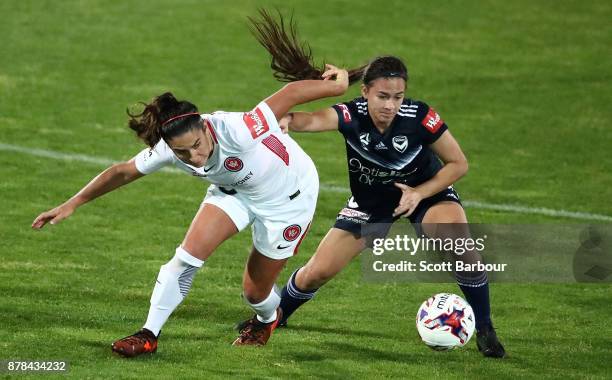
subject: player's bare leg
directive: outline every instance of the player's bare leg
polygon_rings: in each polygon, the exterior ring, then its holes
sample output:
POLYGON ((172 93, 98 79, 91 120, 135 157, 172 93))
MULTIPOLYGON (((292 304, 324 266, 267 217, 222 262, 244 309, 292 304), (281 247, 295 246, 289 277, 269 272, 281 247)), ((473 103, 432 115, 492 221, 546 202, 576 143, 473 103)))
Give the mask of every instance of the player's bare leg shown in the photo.
POLYGON ((365 247, 365 240, 357 237, 352 233, 338 228, 332 228, 320 243, 315 253, 305 265, 294 272, 281 292, 281 308, 283 312, 283 318, 279 321, 279 326, 285 326, 288 319, 296 309, 314 297, 317 290, 336 275, 352 261, 365 247))
POLYGON ((365 247, 365 239, 356 237, 353 233, 337 228, 332 228, 327 234, 321 242, 315 253, 303 267, 297 272, 295 282, 298 287, 305 290, 310 290, 318 288, 326 283, 348 265, 365 247))
POLYGON ((220 244, 238 232, 236 226, 225 212, 216 206, 209 204, 204 204, 196 214, 181 246, 177 248, 175 256, 167 263, 161 267, 151 299, 151 304, 147 320, 143 328, 139 332, 114 342, 112 346, 113 351, 125 357, 132 357, 147 353, 154 353, 157 348, 157 339, 163 325, 174 310, 186 296, 190 288, 194 275, 207 259, 220 244))
MULTIPOLYGON (((459 285, 474 311, 476 316, 477 344, 478 348, 483 355, 489 357, 501 358, 505 356, 505 349, 499 341, 491 321, 490 314, 489 287, 486 272, 470 272, 468 273, 455 273, 459 285)), ((429 208, 424 217, 421 226, 426 236, 437 238, 452 238, 469 237, 470 232, 467 223, 467 218, 462 207, 457 202, 442 201, 429 208)), ((462 261, 478 262, 483 259, 475 250, 462 254, 462 261)))
POLYGON ((240 323, 238 328, 240 334, 237 339, 233 342, 233 345, 249 345, 262 346, 266 344, 277 325, 278 321, 282 317, 282 313, 278 307, 280 302, 280 297, 273 288, 278 275, 286 263, 287 259, 276 260, 265 256, 253 248, 246 265, 243 277, 243 293, 244 301, 255 311, 255 315, 247 321, 240 323))

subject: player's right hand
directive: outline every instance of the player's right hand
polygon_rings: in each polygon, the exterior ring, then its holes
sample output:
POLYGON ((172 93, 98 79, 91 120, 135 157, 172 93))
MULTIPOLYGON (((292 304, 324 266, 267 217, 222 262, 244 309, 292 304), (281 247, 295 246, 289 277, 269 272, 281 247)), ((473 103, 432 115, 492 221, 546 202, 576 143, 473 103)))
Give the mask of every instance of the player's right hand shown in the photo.
POLYGON ((75 208, 66 203, 65 203, 57 207, 42 213, 34 220, 31 226, 34 229, 41 229, 45 224, 49 223, 53 225, 58 223, 64 219, 68 217, 74 212, 75 208))

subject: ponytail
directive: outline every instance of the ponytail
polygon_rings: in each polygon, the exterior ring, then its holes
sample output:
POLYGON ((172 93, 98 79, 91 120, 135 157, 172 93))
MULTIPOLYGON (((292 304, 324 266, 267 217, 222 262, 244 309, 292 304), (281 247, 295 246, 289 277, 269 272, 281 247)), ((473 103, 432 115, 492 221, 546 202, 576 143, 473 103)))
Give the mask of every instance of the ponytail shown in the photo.
MULTIPOLYGON (((271 67, 274 72, 274 76, 278 81, 289 82, 310 79, 321 79, 324 70, 314 67, 311 48, 307 42, 301 43, 298 38, 297 28, 292 15, 286 28, 282 14, 278 11, 278 22, 264 9, 259 9, 261 20, 248 17, 250 24, 250 30, 259 43, 271 54, 271 67)), ((348 70, 349 76, 349 85, 361 80, 366 66, 365 65, 352 69, 348 70)))

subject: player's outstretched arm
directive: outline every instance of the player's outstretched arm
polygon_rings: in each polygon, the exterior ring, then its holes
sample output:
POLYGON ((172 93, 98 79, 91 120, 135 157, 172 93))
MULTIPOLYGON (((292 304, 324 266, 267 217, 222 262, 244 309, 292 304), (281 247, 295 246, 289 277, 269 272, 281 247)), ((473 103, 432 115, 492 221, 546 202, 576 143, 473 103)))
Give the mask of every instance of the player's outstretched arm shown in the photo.
POLYGON ((326 70, 321 76, 322 80, 302 80, 289 83, 265 100, 266 104, 270 107, 278 120, 288 113, 293 106, 328 97, 339 96, 345 93, 349 85, 349 75, 346 70, 327 64, 326 70))
POLYGON ((137 170, 133 159, 126 162, 116 164, 108 168, 93 179, 76 194, 68 200, 60 205, 50 210, 41 213, 32 223, 32 228, 36 229, 40 229, 48 223, 55 224, 68 217, 81 205, 118 188, 139 178, 145 175, 137 170))
POLYGON ((338 128, 338 116, 334 108, 329 107, 324 109, 313 112, 292 112, 284 116, 278 123, 285 134, 289 131, 296 132, 319 132, 337 130, 338 128))

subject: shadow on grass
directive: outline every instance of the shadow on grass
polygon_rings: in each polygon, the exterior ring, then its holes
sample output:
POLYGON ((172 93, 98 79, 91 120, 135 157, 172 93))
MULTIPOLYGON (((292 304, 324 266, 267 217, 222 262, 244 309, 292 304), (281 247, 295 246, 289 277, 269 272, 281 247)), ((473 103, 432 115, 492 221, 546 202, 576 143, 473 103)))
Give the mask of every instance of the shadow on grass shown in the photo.
POLYGON ((409 354, 366 347, 363 345, 357 345, 339 342, 323 342, 318 345, 323 353, 317 352, 291 351, 287 350, 284 354, 287 358, 297 361, 303 362, 308 361, 316 362, 330 360, 330 353, 334 360, 372 361, 388 361, 396 363, 411 363, 415 362, 416 358, 409 354))
MULTIPOLYGON (((388 339, 396 339, 397 337, 395 334, 378 332, 379 331, 369 331, 357 330, 345 328, 325 327, 325 326, 302 324, 295 324, 297 325, 290 324, 286 329, 289 331, 302 332, 300 331, 311 332, 315 332, 325 334, 333 334, 345 336, 356 336, 373 338, 388 339)), ((285 330, 283 327, 280 331, 285 330)))

